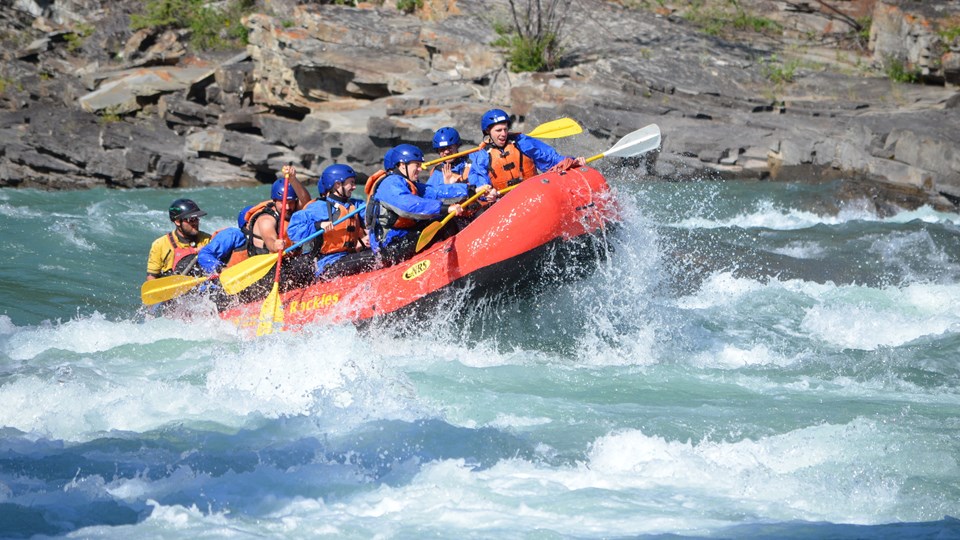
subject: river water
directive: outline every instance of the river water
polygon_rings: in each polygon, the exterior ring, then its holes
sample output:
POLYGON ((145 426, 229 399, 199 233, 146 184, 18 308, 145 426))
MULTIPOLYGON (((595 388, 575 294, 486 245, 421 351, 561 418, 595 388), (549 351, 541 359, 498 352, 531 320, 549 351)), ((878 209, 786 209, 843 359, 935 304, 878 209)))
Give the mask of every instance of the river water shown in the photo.
POLYGON ((149 242, 169 229, 164 208, 176 196, 190 196, 209 212, 204 230, 231 225, 240 206, 259 199, 264 188, 62 192, 0 190, 0 248, 7 255, 0 271, 0 538, 45 535, 109 538, 608 538, 612 537, 833 538, 954 538, 960 532, 960 217, 925 208, 880 218, 863 202, 838 203, 840 185, 732 182, 653 183, 612 168, 605 171, 623 208, 623 224, 612 239, 613 251, 586 280, 552 285, 536 297, 473 302, 455 296, 431 319, 403 323, 403 328, 327 326, 255 340, 241 338, 230 324, 201 314, 187 321, 144 317, 138 306, 149 242))

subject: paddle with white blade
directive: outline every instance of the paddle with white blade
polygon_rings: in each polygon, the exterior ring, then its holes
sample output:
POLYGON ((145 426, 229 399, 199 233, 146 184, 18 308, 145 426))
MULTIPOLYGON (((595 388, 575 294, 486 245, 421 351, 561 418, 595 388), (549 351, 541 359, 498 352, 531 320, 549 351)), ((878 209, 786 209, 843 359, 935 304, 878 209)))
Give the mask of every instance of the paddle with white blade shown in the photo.
POLYGON ((660 128, 655 124, 651 124, 628 134, 620 139, 615 145, 604 152, 586 159, 585 162, 589 163, 604 157, 635 157, 657 149, 661 143, 661 135, 660 128))
MULTIPOLYGON (((586 159, 586 164, 604 157, 635 157, 657 149, 662 141, 659 126, 652 124, 630 133, 619 140, 615 145, 604 152, 586 159)), ((429 244, 439 230, 455 216, 451 214, 439 221, 431 222, 421 233, 415 251, 419 252, 429 244)), ((479 192, 462 204, 467 206, 475 201, 484 192, 479 192)), ((500 191, 501 196, 521 184, 516 184, 500 191)))

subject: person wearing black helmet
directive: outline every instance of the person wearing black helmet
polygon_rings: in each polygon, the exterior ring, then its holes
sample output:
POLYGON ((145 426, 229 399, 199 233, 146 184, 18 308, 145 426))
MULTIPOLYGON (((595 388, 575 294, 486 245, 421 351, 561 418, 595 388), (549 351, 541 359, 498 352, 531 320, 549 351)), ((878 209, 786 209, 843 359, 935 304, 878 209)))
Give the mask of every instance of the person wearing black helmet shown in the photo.
POLYGON ((470 154, 469 184, 478 186, 490 184, 499 192, 541 172, 550 170, 563 171, 576 166, 584 166, 586 162, 584 157, 570 157, 561 155, 549 145, 521 133, 511 133, 512 121, 506 111, 499 109, 491 109, 481 116, 481 126, 484 150, 470 154))
POLYGON ((174 200, 170 205, 168 214, 170 220, 175 226, 174 230, 158 238, 152 243, 147 264, 147 280, 151 280, 176 273, 186 273, 200 248, 210 241, 211 235, 200 230, 200 218, 206 215, 194 201, 185 198, 174 200))

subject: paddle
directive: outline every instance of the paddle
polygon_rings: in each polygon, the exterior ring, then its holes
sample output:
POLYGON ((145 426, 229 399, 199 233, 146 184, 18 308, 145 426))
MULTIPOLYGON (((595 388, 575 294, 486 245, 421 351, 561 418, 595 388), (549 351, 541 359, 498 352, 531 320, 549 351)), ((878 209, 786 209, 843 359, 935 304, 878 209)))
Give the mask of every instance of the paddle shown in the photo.
MULTIPOLYGON (((582 127, 576 122, 569 118, 562 118, 541 124, 525 135, 537 138, 561 138, 571 136, 582 133, 582 127)), ((482 145, 474 148, 462 151, 426 162, 422 164, 423 169, 427 169, 442 162, 458 158, 474 152, 481 149, 482 145)))
MULTIPOLYGON (((275 262, 274 254, 264 254, 251 257, 233 266, 224 269, 220 275, 220 282, 226 294, 236 294, 258 281, 266 274, 275 262)), ((321 229, 286 249, 285 252, 289 252, 322 235, 324 231, 321 229)), ((361 204, 356 208, 335 221, 332 225, 337 225, 364 210, 365 206, 361 204)))
POLYGON ((198 285, 210 279, 217 278, 216 274, 213 275, 197 277, 182 275, 175 275, 167 276, 144 282, 141 288, 141 296, 143 304, 148 305, 152 305, 170 300, 184 294, 198 285))
MULTIPOLYGON (((615 145, 604 152, 586 159, 586 164, 604 157, 631 157, 638 156, 658 148, 661 142, 661 135, 659 126, 652 124, 628 134, 619 140, 615 145)), ((427 226, 420 235, 416 248, 416 252, 421 251, 433 238, 439 230, 451 220, 454 214, 449 214, 440 221, 436 221, 427 226)), ((476 194, 463 203, 464 207, 474 202, 483 192, 476 194)), ((501 195, 511 190, 521 184, 516 184, 501 190, 501 195)))
POLYGON ((661 135, 660 128, 655 124, 651 124, 630 133, 621 138, 615 145, 604 152, 586 159, 586 164, 604 157, 635 157, 656 149, 660 146, 661 140, 661 135))
MULTIPOLYGON (((273 287, 261 307, 257 332, 257 336, 267 335, 273 333, 275 324, 283 325, 283 307, 279 295, 279 286, 284 248, 277 251, 276 269, 273 287)), ((282 241, 284 234, 286 209, 288 205, 287 192, 289 185, 290 172, 284 175, 284 184, 282 194, 282 202, 278 231, 280 232, 279 237, 282 241)))
MULTIPOLYGON (((444 227, 456 214, 451 212, 441 220, 430 223, 420 234, 416 247, 416 252, 420 252, 431 241, 438 231, 444 227)), ((480 190, 462 203, 460 203, 463 208, 465 208, 480 198, 487 190, 480 190)))

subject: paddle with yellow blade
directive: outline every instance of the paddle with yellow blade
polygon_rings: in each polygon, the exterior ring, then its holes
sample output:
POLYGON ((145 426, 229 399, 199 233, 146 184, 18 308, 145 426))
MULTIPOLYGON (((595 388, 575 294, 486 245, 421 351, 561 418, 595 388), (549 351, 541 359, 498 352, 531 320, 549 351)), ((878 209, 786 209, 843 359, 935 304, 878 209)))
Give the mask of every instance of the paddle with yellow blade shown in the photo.
MULTIPOLYGON (((444 227, 456 214, 451 212, 441 220, 430 223, 421 233, 416 246, 416 252, 420 252, 434 237, 438 231, 444 227)), ((489 186, 482 186, 483 189, 479 189, 474 195, 470 197, 462 203, 458 203, 463 208, 465 208, 479 199, 489 188, 489 186)))
MULTIPOLYGON (((279 295, 279 287, 283 255, 285 250, 281 249, 277 251, 275 276, 273 286, 261 307, 256 335, 261 336, 273 333, 275 325, 283 326, 283 307, 279 295)), ((284 201, 281 207, 279 224, 278 228, 281 232, 280 239, 284 236, 282 232, 287 206, 287 196, 289 185, 290 172, 284 175, 283 191, 281 200, 284 201)))
POLYGON ((184 275, 171 275, 151 280, 144 282, 141 288, 141 296, 143 304, 148 305, 152 305, 167 301, 180 296, 206 281, 217 277, 216 274, 209 276, 196 277, 184 275))
MULTIPOLYGON (((273 266, 277 258, 272 254, 264 254, 251 257, 233 266, 224 269, 219 276, 221 285, 227 294, 236 294, 260 280, 273 266)), ((285 252, 289 252, 322 235, 324 231, 321 229, 300 241, 286 248, 285 252)), ((361 205, 333 222, 332 226, 337 225, 364 210, 366 205, 361 205)))
MULTIPOLYGON (((582 133, 582 127, 576 122, 569 118, 562 118, 541 124, 526 134, 528 136, 540 139, 562 138, 576 135, 582 133)), ((462 151, 423 163, 422 167, 426 169, 440 163, 461 157, 482 149, 479 145, 478 147, 462 151)))
MULTIPOLYGON (((615 145, 604 152, 586 159, 585 163, 589 163, 604 157, 635 157, 657 149, 662 141, 659 126, 652 124, 630 133, 619 140, 615 145)), ((435 235, 441 229, 455 216, 451 213, 439 221, 433 222, 422 231, 415 250, 418 252, 428 245, 435 235)), ((465 207, 474 202, 483 192, 479 191, 461 205, 465 207)), ((516 184, 500 191, 501 196, 521 184, 516 184)))

